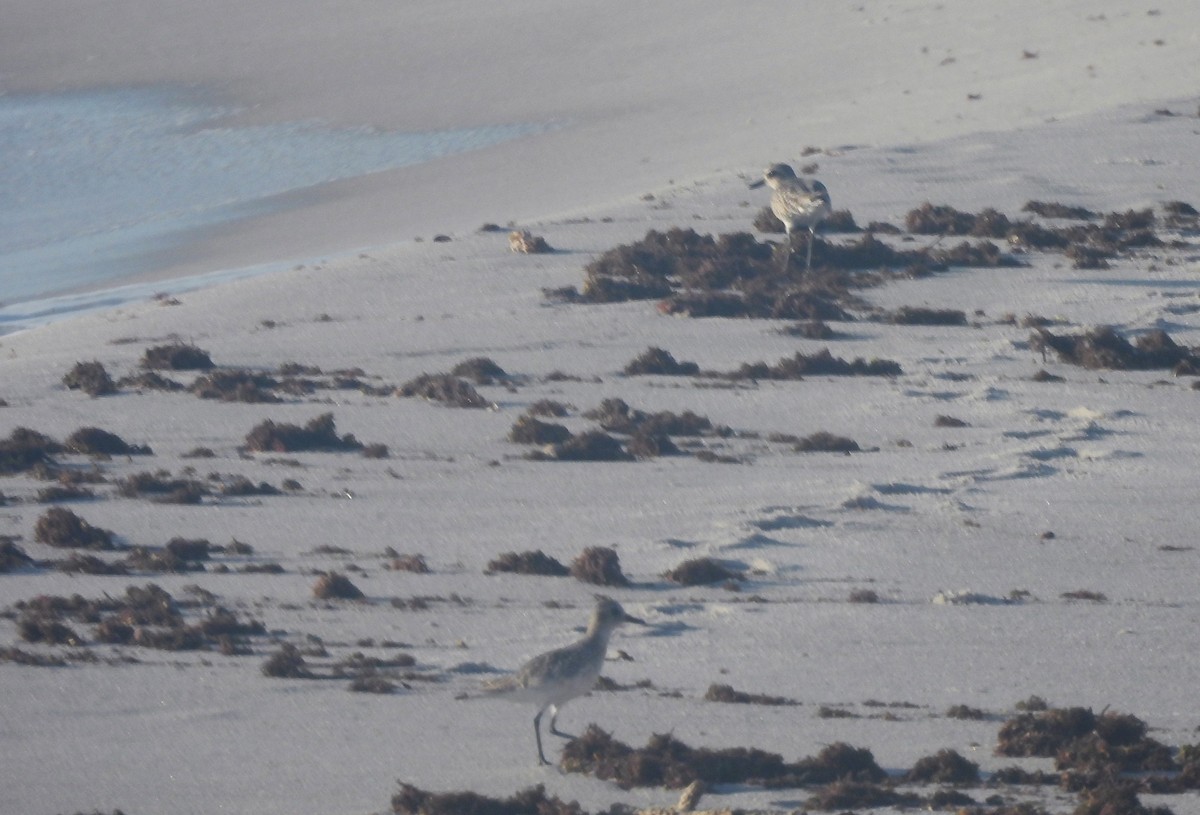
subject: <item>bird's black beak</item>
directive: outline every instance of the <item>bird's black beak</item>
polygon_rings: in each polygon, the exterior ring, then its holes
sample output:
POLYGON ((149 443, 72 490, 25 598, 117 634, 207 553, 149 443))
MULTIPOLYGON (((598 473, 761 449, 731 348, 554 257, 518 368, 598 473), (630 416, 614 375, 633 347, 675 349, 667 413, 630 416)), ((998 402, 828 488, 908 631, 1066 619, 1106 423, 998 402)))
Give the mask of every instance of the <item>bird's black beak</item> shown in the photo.
POLYGON ((623 622, 636 624, 644 626, 649 625, 643 619, 627 614, 625 614, 623 618, 623 622))
POLYGON ((750 189, 756 189, 760 187, 764 186, 766 180, 761 178, 753 182, 748 185, 750 189))

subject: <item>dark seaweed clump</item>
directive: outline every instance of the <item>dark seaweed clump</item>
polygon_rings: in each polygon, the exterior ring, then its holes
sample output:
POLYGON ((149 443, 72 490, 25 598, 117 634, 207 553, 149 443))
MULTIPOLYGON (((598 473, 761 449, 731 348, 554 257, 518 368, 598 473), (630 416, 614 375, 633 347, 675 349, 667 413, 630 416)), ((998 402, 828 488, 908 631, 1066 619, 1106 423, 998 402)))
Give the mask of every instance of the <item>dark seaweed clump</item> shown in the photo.
POLYGON ((1065 362, 1092 369, 1141 370, 1173 368, 1180 375, 1200 375, 1200 358, 1193 349, 1176 344, 1164 330, 1154 330, 1142 335, 1132 344, 1109 326, 1099 326, 1079 335, 1056 335, 1043 328, 1036 329, 1029 339, 1033 350, 1043 352, 1054 351, 1065 362))
POLYGON ((823 349, 810 355, 798 352, 791 357, 786 357, 773 364, 763 362, 743 363, 737 370, 717 375, 723 378, 735 380, 794 380, 809 376, 899 376, 902 372, 900 365, 892 360, 880 359, 864 360, 860 357, 850 361, 833 356, 828 349, 823 349))
POLYGON ((111 531, 95 527, 68 509, 57 507, 51 507, 36 522, 34 533, 36 541, 53 547, 98 550, 111 550, 117 548, 111 531))
POLYGON ((857 442, 850 438, 841 436, 824 431, 819 431, 805 437, 796 439, 793 445, 793 450, 797 452, 830 452, 845 453, 860 452, 861 448, 857 442))
POLYGON ((153 583, 143 587, 129 586, 123 596, 90 600, 78 595, 67 597, 42 595, 15 605, 25 619, 54 622, 68 620, 91 625, 94 638, 99 643, 139 646, 165 650, 227 649, 248 637, 265 634, 265 627, 257 621, 240 619, 234 612, 213 604, 211 598, 205 601, 210 607, 202 619, 190 625, 185 621, 180 604, 165 590, 153 583))
POLYGON ((967 322, 966 314, 962 310, 904 306, 894 311, 888 313, 885 317, 885 321, 899 325, 946 326, 965 326, 967 322))
POLYGON ((339 437, 336 432, 333 413, 326 413, 312 419, 303 427, 290 424, 280 424, 267 420, 254 427, 246 436, 245 441, 247 449, 260 452, 339 451, 360 451, 365 446, 350 434, 339 437))
POLYGON ((118 494, 130 498, 145 498, 156 503, 173 504, 198 504, 211 492, 207 484, 193 479, 172 477, 167 471, 137 473, 117 481, 118 494))
POLYGON ((6 573, 16 571, 33 565, 34 562, 21 547, 17 545, 13 538, 6 536, 0 536, 0 573, 6 573))
POLYGON ((688 410, 678 414, 668 411, 649 413, 632 408, 621 399, 610 398, 602 401, 598 408, 584 412, 584 417, 598 422, 602 429, 624 435, 665 436, 699 436, 711 434, 730 435, 728 428, 715 428, 707 418, 688 410))
POLYGON ((704 695, 705 701, 736 704, 750 704, 770 706, 784 706, 799 705, 797 701, 786 697, 758 694, 753 694, 735 690, 732 686, 725 684, 711 684, 704 695))
POLYGON ((942 749, 937 754, 919 759, 906 775, 905 780, 911 783, 933 783, 959 785, 973 785, 980 782, 979 764, 967 760, 956 751, 951 749, 942 749))
POLYGON ((629 581, 623 573, 617 552, 609 547, 588 547, 572 561, 569 574, 580 581, 597 585, 625 587, 629 585, 629 581))
POLYGON ((117 386, 100 361, 77 362, 70 371, 62 377, 62 384, 72 390, 78 389, 93 397, 109 395, 117 392, 117 386))
POLYGON ((628 363, 623 370, 624 375, 654 375, 691 376, 699 373, 699 366, 693 362, 678 362, 669 351, 657 347, 651 347, 628 363))
POLYGON ((684 586, 708 585, 732 581, 736 582, 742 579, 742 574, 727 567, 712 558, 698 558, 685 561, 662 575, 666 579, 684 586))
POLYGON ((508 573, 549 576, 566 576, 571 573, 568 568, 555 558, 539 550, 518 553, 514 552, 504 553, 489 562, 485 569, 485 574, 508 573))
POLYGON ((1108 260, 1130 249, 1163 245, 1154 233, 1155 217, 1152 209, 1108 213, 1099 224, 1091 222, 1099 215, 1087 210, 1029 201, 1025 210, 1050 217, 1090 221, 1059 227, 1048 227, 1032 221, 1012 221, 994 209, 986 209, 977 214, 960 211, 948 206, 937 206, 927 203, 909 212, 906 218, 906 226, 912 233, 936 235, 965 235, 1005 239, 1013 246, 1028 250, 1060 252, 1073 261, 1074 268, 1107 268, 1108 260))
POLYGON ((492 385, 506 380, 510 377, 505 370, 490 358, 484 357, 478 357, 469 359, 457 364, 451 371, 451 375, 465 379, 477 385, 492 385))
POLYGON ((1130 774, 1140 774, 1139 785, 1146 791, 1172 792, 1200 788, 1200 767, 1178 762, 1172 749, 1147 736, 1147 725, 1137 717, 1106 710, 1097 715, 1087 708, 1072 707, 1041 710, 1022 713, 1006 721, 999 731, 996 754, 1008 756, 1037 756, 1054 757, 1060 785, 1072 790, 1095 789, 1112 784, 1124 784, 1130 774))
POLYGON ((950 250, 898 251, 868 233, 852 244, 836 245, 818 239, 813 245, 813 272, 805 272, 804 261, 781 244, 761 243, 747 232, 713 236, 673 227, 665 232, 649 231, 643 239, 607 251, 586 266, 582 292, 570 291, 567 299, 595 303, 658 299, 663 313, 703 317, 747 317, 789 319, 850 319, 847 309, 862 307, 850 290, 883 281, 881 270, 902 269, 911 275, 944 269, 947 263, 994 265, 1011 262, 993 244, 976 250, 960 247, 950 250))
POLYGON ((7 439, 0 440, 0 475, 9 475, 33 469, 40 466, 52 466, 54 462, 52 456, 63 451, 62 445, 45 435, 25 427, 18 427, 11 431, 7 439))
POLYGON ((600 779, 612 781, 622 788, 653 786, 682 789, 698 779, 708 785, 749 783, 774 788, 827 784, 842 780, 878 783, 886 778, 886 773, 878 766, 869 750, 852 747, 843 743, 830 744, 817 756, 786 764, 780 755, 752 748, 728 748, 716 750, 691 747, 668 734, 654 734, 644 748, 634 749, 591 724, 583 735, 567 743, 560 764, 565 771, 591 774, 600 779))
POLYGON ((313 593, 316 598, 327 600, 333 599, 360 600, 365 598, 364 593, 343 574, 336 572, 330 572, 320 576, 313 587, 313 593))
POLYGON ((119 436, 110 432, 94 427, 81 427, 69 436, 64 445, 65 449, 74 453, 89 455, 152 455, 152 450, 146 445, 130 445, 119 436))
POLYGON ((421 398, 431 401, 440 402, 449 406, 469 408, 487 408, 492 404, 482 397, 469 382, 451 374, 423 374, 398 387, 396 393, 401 397, 414 398, 421 398))
POLYGON ((189 390, 199 398, 219 401, 258 404, 273 404, 283 400, 273 391, 281 385, 278 379, 266 374, 242 369, 229 369, 227 370, 214 370, 196 378, 189 390))
POLYGON ((140 362, 141 366, 148 369, 169 370, 207 370, 213 368, 214 364, 209 353, 191 344, 177 343, 155 346, 146 349, 140 362))
POLYGON ((547 797, 543 784, 519 791, 507 799, 494 798, 467 791, 461 792, 432 793, 406 783, 401 783, 399 791, 391 798, 391 810, 394 815, 586 815, 576 802, 565 803, 553 795, 547 797))
POLYGON ((264 676, 275 678, 286 678, 307 679, 314 678, 314 674, 310 671, 302 654, 295 645, 288 643, 283 643, 279 649, 271 654, 261 667, 261 671, 264 676))
POLYGON ((566 442, 572 435, 566 426, 556 423, 544 422, 530 415, 522 415, 513 425, 508 436, 509 441, 520 444, 554 445, 566 442))

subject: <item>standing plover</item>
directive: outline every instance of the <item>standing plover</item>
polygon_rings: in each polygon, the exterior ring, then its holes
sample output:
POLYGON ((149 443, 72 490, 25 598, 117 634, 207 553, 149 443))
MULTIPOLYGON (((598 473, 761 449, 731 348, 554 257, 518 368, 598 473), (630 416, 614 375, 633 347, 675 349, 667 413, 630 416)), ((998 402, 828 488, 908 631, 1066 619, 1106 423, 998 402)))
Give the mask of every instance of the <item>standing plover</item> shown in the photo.
POLYGON ((535 733, 539 762, 544 765, 550 764, 544 755, 540 733, 540 719, 547 709, 551 711, 550 732, 556 735, 566 735, 556 729, 556 716, 565 703, 593 689, 600 674, 610 638, 614 630, 623 623, 647 624, 642 620, 627 614, 620 604, 610 598, 598 596, 585 636, 573 644, 535 656, 513 674, 488 681, 482 689, 485 694, 512 701, 537 704, 538 712, 534 718, 535 733))
POLYGON ((811 181, 798 177, 789 164, 777 163, 767 168, 761 181, 756 182, 750 187, 758 187, 765 184, 773 190, 770 206, 773 213, 784 224, 788 241, 788 252, 785 258, 785 268, 792 254, 792 231, 798 228, 808 229, 810 235, 807 248, 806 271, 811 270, 812 249, 816 226, 831 214, 831 200, 826 187, 819 181, 811 181))

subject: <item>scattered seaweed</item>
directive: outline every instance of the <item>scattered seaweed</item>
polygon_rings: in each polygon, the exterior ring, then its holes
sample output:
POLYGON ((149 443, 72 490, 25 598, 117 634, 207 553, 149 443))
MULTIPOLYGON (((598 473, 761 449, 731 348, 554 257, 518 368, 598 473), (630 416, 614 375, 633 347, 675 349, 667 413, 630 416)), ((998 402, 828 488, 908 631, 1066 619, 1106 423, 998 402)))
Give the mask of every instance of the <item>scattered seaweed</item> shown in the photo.
POLYGON ((245 446, 251 451, 280 453, 285 452, 316 451, 324 452, 361 451, 364 445, 352 435, 337 436, 333 414, 325 413, 312 419, 303 427, 290 424, 280 424, 267 420, 254 427, 245 438, 245 446))
POLYGON ((79 428, 68 437, 63 448, 72 453, 101 456, 124 455, 152 455, 152 450, 146 445, 130 445, 117 435, 99 428, 89 426, 79 428))
POLYGON ((556 423, 544 422, 530 415, 521 415, 509 431, 508 440, 514 443, 523 444, 552 445, 562 444, 571 438, 572 434, 565 426, 556 423))
POLYGON ((508 380, 509 376, 505 370, 490 358, 484 357, 476 357, 459 362, 451 371, 451 375, 471 382, 476 385, 493 385, 508 380))
POLYGON ((906 774, 904 780, 910 783, 929 783, 948 784, 960 786, 974 785, 980 783, 979 765, 966 759, 954 749, 941 749, 934 755, 920 758, 906 774))
POLYGON ((684 586, 709 585, 717 583, 742 580, 743 575, 739 572, 730 569, 712 558, 703 557, 685 561, 663 574, 663 578, 684 586))
POLYGON ((283 400, 273 391, 280 387, 280 382, 273 377, 266 374, 242 369, 221 369, 196 377, 189 390, 199 398, 227 402, 237 402, 255 404, 276 404, 283 400))
POLYGON ((46 435, 24 427, 17 427, 11 431, 7 439, 0 440, 0 475, 11 475, 41 467, 53 467, 55 462, 52 456, 63 451, 63 446, 46 435))
POLYGON ((651 347, 632 360, 624 367, 623 372, 626 376, 647 375, 692 376, 699 373, 699 366, 693 362, 678 362, 670 352, 658 347, 651 347))
POLYGON ((166 471, 137 473, 117 481, 117 492, 124 497, 133 498, 146 498, 156 503, 173 504, 198 504, 211 492, 207 484, 197 480, 188 478, 176 478, 166 471))
POLYGON ((98 360, 88 362, 77 362, 68 373, 63 376, 62 382, 65 387, 72 390, 81 390, 90 396, 97 397, 113 394, 117 392, 117 386, 103 365, 98 360))
POLYGON ((773 788, 793 787, 825 784, 844 779, 875 783, 886 779, 886 773, 876 764, 870 751, 839 743, 829 745, 817 756, 786 764, 780 755, 752 748, 728 748, 716 750, 690 747, 668 734, 654 734, 644 748, 635 750, 594 725, 590 725, 583 735, 570 741, 564 749, 560 765, 565 771, 589 774, 603 780, 610 780, 623 788, 651 786, 683 788, 698 780, 708 785, 747 783, 773 788))
POLYGON ((555 796, 546 796, 544 785, 539 785, 519 791, 507 799, 499 799, 468 791, 462 792, 434 793, 425 791, 406 783, 400 782, 400 790, 391 798, 391 810, 394 815, 586 815, 576 802, 565 803, 555 796))
POLYGON ((500 573, 510 573, 547 576, 568 576, 571 572, 568 568, 555 558, 539 550, 518 553, 514 552, 503 553, 498 557, 489 561, 483 573, 489 575, 500 573))
POLYGON ((396 392, 399 396, 409 398, 421 398, 431 401, 440 402, 449 406, 468 408, 488 408, 492 404, 479 394, 469 382, 450 374, 423 374, 398 387, 396 392))
POLYGON ((338 572, 329 572, 320 576, 314 585, 312 590, 315 597, 324 600, 340 599, 345 600, 365 600, 365 594, 344 575, 338 572))
POLYGON ((315 675, 309 670, 306 662, 299 649, 295 645, 288 643, 283 643, 278 650, 269 655, 262 665, 260 670, 264 676, 275 678, 310 679, 315 675))
POLYGON ((921 798, 913 793, 902 793, 889 786, 849 779, 841 779, 828 784, 804 803, 807 810, 828 811, 846 811, 884 807, 892 807, 902 809, 912 808, 921 805, 921 798))
POLYGON ((861 447, 852 439, 823 431, 819 431, 796 440, 793 445, 793 451, 798 452, 829 452, 844 453, 861 452, 861 447))
POLYGON ((509 244, 511 251, 523 254, 535 254, 550 253, 554 251, 543 237, 534 235, 526 230, 515 230, 509 233, 509 244))
POLYGON ((1046 218, 1081 220, 1091 220, 1099 218, 1100 214, 1081 206, 1075 206, 1054 202, 1044 202, 1030 199, 1022 208, 1022 212, 1028 212, 1046 218))
POLYGON ((968 324, 965 311, 952 309, 936 309, 924 307, 905 306, 885 314, 884 321, 898 325, 923 326, 964 326, 968 324))
POLYGON ((809 355, 798 352, 792 356, 783 358, 771 366, 764 362, 744 363, 736 370, 715 376, 732 380, 797 380, 809 376, 899 376, 902 372, 900 365, 894 361, 883 359, 875 359, 868 361, 858 358, 851 361, 836 357, 826 348, 809 355))
POLYGON ((34 565, 34 561, 15 541, 11 536, 0 536, 0 573, 8 573, 21 570, 34 565))
POLYGON ((1030 337, 1030 347, 1044 355, 1050 351, 1056 352, 1062 361, 1091 369, 1138 370, 1177 368, 1184 372, 1188 370, 1200 370, 1200 358, 1193 349, 1176 344, 1164 330, 1153 330, 1138 337, 1134 345, 1109 326, 1098 326, 1080 335, 1056 335, 1044 328, 1037 328, 1030 337))
POLYGON ((96 550, 112 550, 116 548, 112 531, 94 527, 70 510, 59 507, 52 507, 39 517, 35 526, 34 535, 37 542, 58 548, 74 548, 96 550))
POLYGON ((617 552, 613 548, 596 546, 584 549, 582 553, 573 560, 570 569, 570 575, 583 582, 598 585, 623 587, 629 585, 629 581, 622 572, 617 552))
POLYGON ((536 460, 579 461, 632 461, 633 457, 617 439, 600 430, 592 430, 571 436, 563 442, 553 445, 547 450, 534 451, 529 454, 529 458, 536 460))
POLYGON ((146 349, 140 362, 141 367, 153 370, 207 370, 213 368, 214 364, 209 353, 191 344, 179 343, 166 344, 168 345, 153 346, 146 349))
POLYGON ((753 694, 735 690, 732 686, 725 684, 711 684, 703 697, 705 701, 722 703, 764 705, 769 706, 789 706, 801 704, 795 700, 786 697, 761 694, 753 694))

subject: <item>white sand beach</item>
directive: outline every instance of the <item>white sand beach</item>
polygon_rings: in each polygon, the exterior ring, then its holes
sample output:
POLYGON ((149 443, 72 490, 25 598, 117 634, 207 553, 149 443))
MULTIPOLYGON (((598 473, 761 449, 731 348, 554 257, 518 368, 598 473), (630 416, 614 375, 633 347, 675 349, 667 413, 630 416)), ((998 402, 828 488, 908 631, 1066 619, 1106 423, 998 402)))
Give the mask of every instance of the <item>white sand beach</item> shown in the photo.
MULTIPOLYGON (((189 8, 131 0, 79 3, 8 3, 0 31, 0 90, 8 96, 154 87, 234 109, 227 128, 310 122, 396 134, 517 125, 537 130, 478 150, 292 191, 270 211, 190 234, 101 309, 0 336, 0 440, 25 427, 63 443, 82 427, 99 427, 153 453, 94 457, 59 450, 51 467, 0 469, 0 537, 36 561, 0 574, 1 812, 387 813, 398 784, 503 797, 536 784, 587 809, 673 805, 679 790, 618 784, 536 763, 529 708, 464 696, 533 655, 576 639, 599 590, 651 625, 617 633, 605 674, 620 686, 571 702, 558 724, 576 735, 593 723, 634 747, 663 732, 696 747, 760 747, 794 761, 837 741, 868 749, 896 783, 918 758, 952 748, 989 775, 1012 764, 1053 772, 1053 759, 998 756, 997 732, 1024 699, 1136 715, 1171 749, 1197 742, 1197 545, 1194 539, 1197 379, 1185 371, 1090 369, 1031 344, 1035 324, 1064 337, 1107 325, 1132 341, 1159 329, 1184 348, 1200 345, 1197 231, 1167 218, 1171 201, 1200 206, 1199 9, 1189 2, 948 4, 909 0, 838 7, 776 2, 548 3, 211 3, 189 8), (901 250, 958 244, 964 238, 906 234, 905 214, 927 202, 1028 220, 1026 201, 1059 202, 1103 213, 1152 209, 1159 243, 1126 246, 1104 265, 1080 269, 1062 254, 992 241, 1015 267, 948 269, 855 291, 863 304, 824 341, 783 333, 796 320, 666 316, 655 298, 608 304, 568 302, 545 291, 585 285, 585 267, 609 249, 676 227, 711 235, 749 231, 768 194, 746 188, 774 160, 809 168, 860 227, 878 221, 903 228, 878 238, 901 250), (96 622, 57 612, 80 641, 49 644, 24 636, 35 597, 119 598, 151 583, 169 592, 188 625, 212 619, 218 605, 263 629, 183 651, 101 641, 96 622), (728 430, 675 441, 682 453, 611 463, 540 460, 508 434, 529 408, 550 399, 567 412, 553 421, 580 435, 606 398, 646 411, 693 412, 728 430), (177 342, 203 349, 220 370, 273 378, 268 401, 224 401, 129 381, 94 399, 62 382, 77 363, 98 361, 114 380, 141 375, 146 350, 177 342), (144 565, 113 575, 71 573, 53 565, 74 553, 37 540, 36 526, 55 507, 113 533, 116 549, 85 552, 110 564, 177 539, 210 541, 211 558, 183 571, 144 565), (898 376, 806 376, 800 380, 623 374, 651 346, 716 373, 805 353, 897 362, 898 376), (613 547, 631 586, 601 588, 573 578, 484 572, 502 553, 540 551, 568 565, 588 547, 613 547), (264 422, 304 425, 324 413, 374 452, 255 452, 246 437, 264 422), (507 375, 474 386, 489 407, 461 408, 396 394, 399 386, 474 358, 492 359, 507 375), (662 575, 695 558, 711 558, 743 576, 735 585, 681 586, 662 575), (265 676, 262 666, 286 644, 297 647, 318 679, 265 676), (161 481, 193 482, 194 503, 165 502, 129 486, 153 473, 161 481), (824 432, 855 440, 858 453, 796 453, 789 440, 824 432), (907 308, 962 311, 964 325, 902 325, 884 318, 907 308), (773 707, 705 701, 713 683, 796 702, 773 707), (348 576, 362 600, 318 599, 312 588, 330 570, 348 576), (510 227, 541 235, 555 252, 525 255, 509 251, 510 227), (371 658, 390 693, 348 692, 371 658), (51 501, 47 487, 70 485, 87 492, 51 501), (421 555, 428 572, 396 567, 404 555, 421 555), (981 711, 979 719, 946 715, 956 705, 981 711), (241 479, 273 490, 224 489, 241 479), (275 271, 231 280, 260 263, 275 271)), ((703 806, 798 810, 814 791, 728 783, 706 794, 703 806)), ((1073 813, 1080 797, 1051 785, 964 788, 980 805, 989 794, 1073 813)), ((1194 791, 1140 797, 1181 815, 1200 812, 1194 791)), ((863 235, 829 230, 821 240, 847 247, 863 235)), ((185 387, 208 372, 158 370, 185 387)), ((552 762, 565 741, 543 736, 552 762)))

